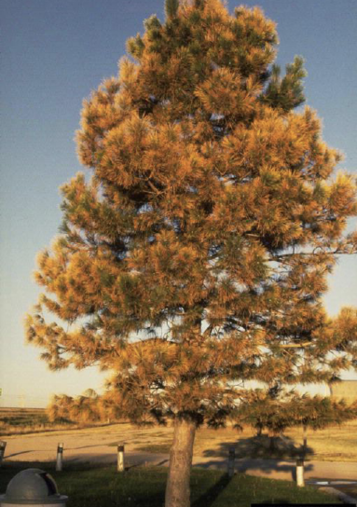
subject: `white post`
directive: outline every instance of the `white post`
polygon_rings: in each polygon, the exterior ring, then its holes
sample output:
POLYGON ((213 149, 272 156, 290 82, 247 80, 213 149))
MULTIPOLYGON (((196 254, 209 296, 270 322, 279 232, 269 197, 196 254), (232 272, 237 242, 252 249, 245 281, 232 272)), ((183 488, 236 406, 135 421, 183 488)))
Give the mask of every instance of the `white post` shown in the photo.
POLYGON ((4 441, 0 441, 0 465, 1 467, 4 456, 7 443, 4 441))
POLYGON ((296 482, 298 487, 303 487, 305 486, 304 479, 304 463, 303 459, 299 458, 301 459, 297 459, 296 464, 296 482))
POLYGON ((229 449, 228 468, 228 475, 229 477, 233 477, 234 476, 235 460, 235 449, 234 447, 230 447, 229 449))
POLYGON ((117 471, 119 472, 123 472, 125 471, 124 454, 124 445, 122 444, 118 444, 117 449, 117 471))
POLYGON ((56 469, 56 471, 62 471, 63 467, 63 455, 64 445, 63 443, 59 443, 57 449, 56 469))

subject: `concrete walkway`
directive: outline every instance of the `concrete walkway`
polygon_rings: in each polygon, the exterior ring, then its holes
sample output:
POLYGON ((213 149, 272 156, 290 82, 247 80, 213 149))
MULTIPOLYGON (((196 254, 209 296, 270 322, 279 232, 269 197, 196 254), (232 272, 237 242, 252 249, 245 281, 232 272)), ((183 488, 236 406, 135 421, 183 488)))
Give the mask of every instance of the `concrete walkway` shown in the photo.
MULTIPOLYGON (((281 480, 296 481, 296 466, 295 462, 263 459, 248 459, 237 459, 235 462, 235 471, 250 475, 281 480)), ((305 480, 326 480, 357 481, 357 463, 345 462, 334 462, 312 461, 305 463, 305 480)), ((148 464, 160 466, 167 466, 169 461, 168 455, 162 454, 126 453, 126 460, 127 466, 138 466, 148 464)), ((223 458, 207 458, 195 456, 193 460, 193 466, 209 469, 227 470, 227 459, 223 458)))
MULTIPOLYGON (((295 474, 296 466, 295 462, 291 462, 268 459, 248 459, 240 459, 236 460, 236 470, 251 475, 283 480, 295 480, 295 474)), ((305 479, 350 480, 357 480, 357 463, 349 462, 309 461, 305 463, 305 479)), ((227 460, 208 460, 197 457, 194 460, 194 466, 201 466, 205 468, 212 468, 225 469, 227 466, 227 460)))

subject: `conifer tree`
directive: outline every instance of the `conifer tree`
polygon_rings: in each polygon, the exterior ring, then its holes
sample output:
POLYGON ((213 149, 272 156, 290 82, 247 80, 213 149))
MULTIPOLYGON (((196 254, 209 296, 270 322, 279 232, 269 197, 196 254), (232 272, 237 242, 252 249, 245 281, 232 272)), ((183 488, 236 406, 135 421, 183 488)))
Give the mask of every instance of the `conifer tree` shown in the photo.
POLYGON ((256 379, 269 385, 329 381, 341 370, 356 364, 356 334, 339 333, 325 314, 321 300, 337 256, 356 252, 357 234, 344 235, 347 218, 356 215, 356 187, 351 175, 332 172, 342 156, 322 141, 320 120, 311 108, 296 108, 304 102, 302 80, 305 74, 301 57, 286 67, 285 76, 274 63, 278 41, 275 26, 259 9, 236 8, 231 16, 220 0, 167 0, 165 23, 154 16, 145 21, 145 33, 127 41, 129 56, 121 59, 119 75, 104 82, 83 105, 81 125, 77 138, 79 159, 92 173, 91 180, 80 173, 62 187, 64 220, 59 238, 38 257, 37 283, 45 289, 34 312, 27 319, 27 339, 45 350, 42 356, 53 370, 73 365, 78 369, 95 364, 110 372, 105 401, 136 423, 172 420, 175 427, 166 495, 166 507, 189 506, 189 478, 195 430, 199 424, 222 425, 250 397, 243 381, 256 379))
POLYGON ((236 416, 239 420, 240 426, 248 424, 257 430, 257 435, 261 436, 263 430, 267 430, 270 435, 270 450, 275 451, 275 438, 278 436, 283 437, 284 430, 294 427, 302 427, 304 435, 303 448, 298 452, 304 456, 307 452, 307 432, 309 428, 315 430, 321 429, 331 425, 340 425, 344 422, 357 418, 357 402, 349 405, 343 400, 334 400, 329 397, 324 397, 317 395, 313 397, 307 394, 300 395, 294 390, 288 390, 276 385, 270 389, 255 389, 251 391, 249 403, 242 404, 237 411, 236 416))

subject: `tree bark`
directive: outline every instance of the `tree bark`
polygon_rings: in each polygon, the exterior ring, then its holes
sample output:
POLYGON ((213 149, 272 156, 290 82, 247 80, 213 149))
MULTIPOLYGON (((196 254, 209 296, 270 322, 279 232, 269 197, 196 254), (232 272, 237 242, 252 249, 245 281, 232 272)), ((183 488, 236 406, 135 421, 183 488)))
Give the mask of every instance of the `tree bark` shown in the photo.
POLYGON ((307 425, 303 425, 303 457, 306 458, 307 450, 307 425))
POLYGON ((196 423, 192 420, 177 418, 175 421, 173 443, 170 452, 170 462, 166 490, 165 503, 165 507, 190 507, 190 477, 193 453, 193 447, 196 429, 196 423))

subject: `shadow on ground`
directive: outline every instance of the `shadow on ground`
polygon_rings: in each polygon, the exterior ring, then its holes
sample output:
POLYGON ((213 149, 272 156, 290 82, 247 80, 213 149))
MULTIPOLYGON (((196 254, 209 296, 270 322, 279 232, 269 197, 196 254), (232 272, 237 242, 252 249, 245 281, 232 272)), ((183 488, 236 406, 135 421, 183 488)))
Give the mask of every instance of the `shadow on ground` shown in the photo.
POLYGON ((192 504, 192 507, 210 507, 220 495, 227 486, 228 486, 232 479, 228 474, 225 474, 211 487, 192 504))
POLYGON ((12 457, 10 458, 20 455, 27 454, 35 451, 33 450, 25 450, 27 451, 23 451, 7 455, 6 455, 5 459, 9 458, 12 457))
MULTIPOLYGON (((293 440, 287 437, 274 437, 274 440, 264 434, 263 436, 243 439, 222 443, 219 448, 206 450, 203 454, 204 459, 195 461, 195 466, 206 468, 212 468, 227 469, 229 449, 233 447, 235 450, 235 471, 242 473, 250 473, 254 475, 274 476, 279 479, 296 481, 296 459, 303 457, 303 450, 301 446, 297 446, 293 440)), ((314 470, 314 465, 311 463, 305 463, 305 472, 314 470)), ((314 455, 313 449, 307 448, 305 454, 305 458, 314 455)))
POLYGON ((234 447, 236 459, 249 458, 258 458, 284 460, 296 459, 301 457, 310 458, 314 455, 314 451, 310 446, 304 450, 300 444, 296 444, 294 440, 286 436, 271 437, 264 434, 263 435, 232 441, 222 443, 217 449, 209 449, 203 452, 203 457, 215 457, 228 456, 229 448, 234 447))
POLYGON ((264 501, 253 505, 278 505, 276 504, 284 505, 291 504, 291 502, 285 499, 277 498, 278 499, 264 501))

